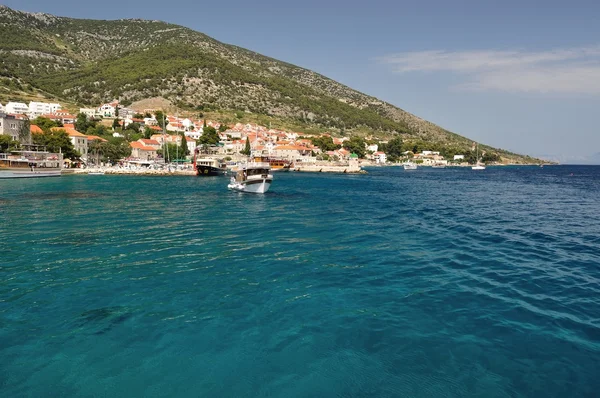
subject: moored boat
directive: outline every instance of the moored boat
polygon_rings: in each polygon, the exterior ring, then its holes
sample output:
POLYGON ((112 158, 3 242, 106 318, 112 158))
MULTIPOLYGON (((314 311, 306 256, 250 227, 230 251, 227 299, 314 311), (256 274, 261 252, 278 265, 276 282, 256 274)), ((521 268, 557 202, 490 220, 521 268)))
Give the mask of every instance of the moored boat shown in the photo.
POLYGON ((405 170, 417 170, 417 164, 412 162, 407 162, 403 164, 404 171, 405 170))
MULTIPOLYGON (((63 161, 62 154, 36 150, 24 150, 20 151, 13 151, 9 153, 0 153, 0 179, 15 178, 30 178, 53 177, 57 177, 61 176, 62 166, 63 161)), ((35 146, 28 146, 34 149, 35 146)))
POLYGON ((258 162, 254 161, 238 165, 238 168, 235 177, 232 177, 228 186, 229 189, 242 192, 257 193, 265 193, 268 191, 273 180, 273 176, 271 173, 271 165, 267 162, 258 162))
POLYGON ((218 159, 209 157, 198 157, 198 150, 195 151, 193 162, 193 166, 198 176, 211 176, 222 175, 226 173, 227 169, 226 164, 218 159))

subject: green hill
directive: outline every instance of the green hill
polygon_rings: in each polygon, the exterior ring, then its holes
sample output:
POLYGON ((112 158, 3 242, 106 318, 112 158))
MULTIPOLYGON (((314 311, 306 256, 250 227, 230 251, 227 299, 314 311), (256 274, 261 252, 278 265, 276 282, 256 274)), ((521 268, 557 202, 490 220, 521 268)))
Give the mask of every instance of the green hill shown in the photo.
MULTIPOLYGON (((159 21, 131 20, 106 21, 57 17, 49 14, 27 13, 0 6, 0 101, 6 101, 13 94, 23 98, 50 98, 85 106, 93 106, 117 98, 125 105, 148 98, 161 97, 176 105, 179 111, 212 112, 253 115, 257 121, 263 116, 273 120, 282 127, 286 126, 305 131, 336 131, 340 133, 386 137, 398 134, 408 141, 425 141, 433 147, 450 146, 465 150, 471 147, 472 141, 437 126, 390 104, 359 92, 314 72, 231 45, 221 43, 203 34, 184 27, 159 21)), ((497 151, 506 161, 527 163, 538 161, 482 145, 480 149, 497 151)))

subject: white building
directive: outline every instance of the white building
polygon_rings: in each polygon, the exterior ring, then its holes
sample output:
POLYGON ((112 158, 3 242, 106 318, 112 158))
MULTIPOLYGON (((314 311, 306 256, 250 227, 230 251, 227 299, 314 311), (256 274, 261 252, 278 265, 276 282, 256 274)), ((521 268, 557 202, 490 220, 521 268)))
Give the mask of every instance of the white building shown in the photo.
POLYGON ((9 102, 6 106, 6 110, 5 108, 6 113, 11 114, 26 114, 29 112, 29 108, 26 104, 22 103, 14 102, 9 102))
POLYGON ((191 154, 193 154, 195 150, 197 145, 196 142, 197 141, 190 137, 188 137, 186 135, 186 144, 188 149, 191 154))
POLYGON ((89 118, 93 118, 96 116, 98 116, 98 109, 94 108, 80 108, 79 111, 79 113, 83 113, 84 114, 89 118))
POLYGON ((373 159, 375 160, 377 164, 385 164, 387 161, 387 157, 385 153, 380 151, 379 152, 375 152, 373 155, 373 159))
POLYGON ((378 152, 378 145, 376 144, 370 144, 372 145, 368 145, 366 149, 369 151, 370 151, 374 153, 378 152))
POLYGON ((458 160, 464 160, 465 156, 466 155, 454 155, 454 159, 455 161, 458 160))
POLYGON ((51 103, 37 102, 31 101, 29 104, 28 110, 30 117, 35 118, 35 117, 47 114, 53 114, 60 110, 61 110, 61 105, 57 103, 51 103))
POLYGON ((104 104, 99 107, 98 111, 102 117, 109 118, 115 117, 117 108, 118 106, 118 101, 112 101, 114 102, 104 104))
POLYGON ((201 137, 203 133, 202 128, 201 129, 194 131, 189 131, 184 133, 186 137, 189 137, 195 140, 197 140, 201 137))

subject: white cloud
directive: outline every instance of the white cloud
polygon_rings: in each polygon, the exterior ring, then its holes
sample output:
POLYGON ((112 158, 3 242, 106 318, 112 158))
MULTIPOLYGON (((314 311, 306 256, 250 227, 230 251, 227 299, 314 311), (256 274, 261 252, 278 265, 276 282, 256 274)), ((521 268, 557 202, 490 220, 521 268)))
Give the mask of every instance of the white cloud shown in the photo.
POLYGON ((440 50, 413 52, 391 55, 379 58, 380 62, 391 65, 394 71, 400 73, 429 72, 441 72, 445 71, 463 75, 466 81, 458 87, 463 89, 476 90, 487 90, 513 92, 570 93, 600 94, 600 46, 566 49, 559 49, 537 52, 528 52, 520 50, 506 51, 461 51, 455 52, 440 50))

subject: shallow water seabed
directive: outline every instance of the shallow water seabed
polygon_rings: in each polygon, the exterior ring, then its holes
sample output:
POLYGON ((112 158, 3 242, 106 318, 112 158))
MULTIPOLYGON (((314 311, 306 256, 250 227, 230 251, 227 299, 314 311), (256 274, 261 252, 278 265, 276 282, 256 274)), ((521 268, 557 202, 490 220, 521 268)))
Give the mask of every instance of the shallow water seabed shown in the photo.
POLYGON ((50 180, 2 181, 0 211, 0 390, 4 396, 81 396, 104 395, 157 396, 489 396, 595 396, 600 386, 600 218, 600 167, 557 166, 488 168, 480 174, 467 169, 421 169, 409 174, 398 168, 374 168, 366 175, 279 173, 267 195, 251 195, 227 191, 228 178, 108 176, 67 176, 50 180))

